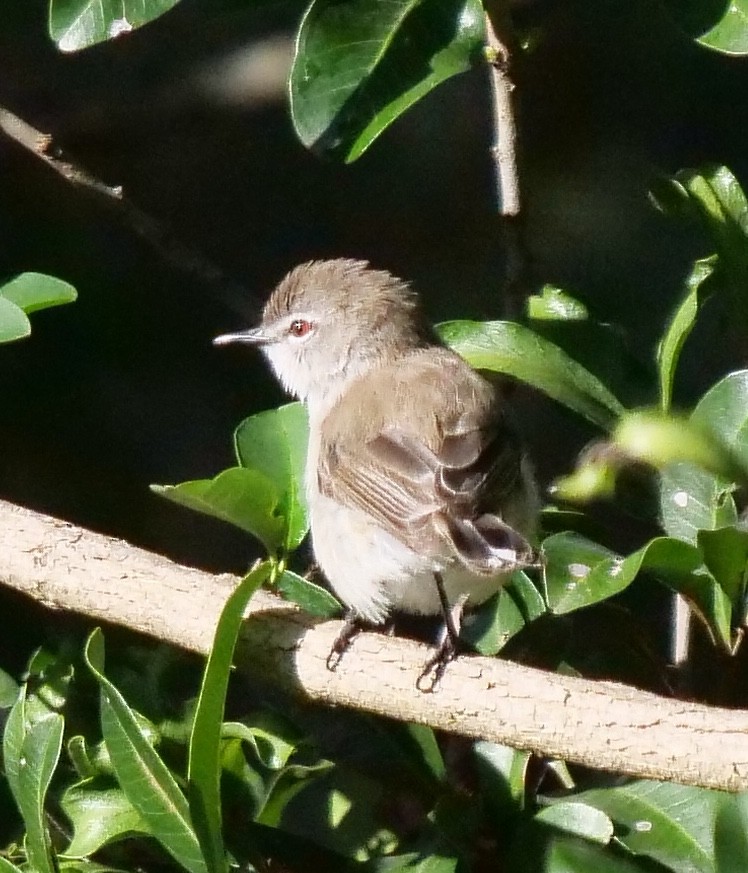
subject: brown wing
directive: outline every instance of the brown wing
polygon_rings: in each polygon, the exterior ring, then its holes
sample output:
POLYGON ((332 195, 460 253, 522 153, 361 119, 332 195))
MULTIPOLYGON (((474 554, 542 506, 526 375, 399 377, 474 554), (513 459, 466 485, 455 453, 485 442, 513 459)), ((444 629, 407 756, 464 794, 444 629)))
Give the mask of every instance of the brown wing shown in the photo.
POLYGON ((377 373, 356 386, 329 417, 321 447, 318 474, 320 491, 340 502, 367 512, 385 529, 411 548, 443 553, 446 541, 456 556, 478 573, 494 573, 511 563, 528 562, 532 551, 526 540, 502 520, 502 508, 517 498, 523 487, 521 446, 506 420, 493 388, 459 359, 442 349, 415 356, 411 367, 377 373))

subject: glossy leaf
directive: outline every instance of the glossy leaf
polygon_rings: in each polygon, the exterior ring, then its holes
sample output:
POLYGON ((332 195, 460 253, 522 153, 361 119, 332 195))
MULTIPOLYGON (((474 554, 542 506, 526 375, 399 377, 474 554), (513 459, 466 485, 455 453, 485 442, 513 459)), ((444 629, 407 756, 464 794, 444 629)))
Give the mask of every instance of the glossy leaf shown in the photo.
POLYGON ((617 556, 606 548, 578 534, 562 532, 546 538, 541 547, 543 562, 543 580, 550 610, 556 614, 563 614, 606 599, 624 589, 631 582, 621 579, 620 573, 613 573, 618 561, 617 556))
POLYGON ((100 686, 100 706, 102 731, 119 784, 154 836, 177 861, 191 873, 209 873, 190 819, 188 803, 169 770, 153 747, 145 738, 132 711, 120 693, 104 674, 104 640, 100 629, 95 629, 90 636, 85 647, 85 661, 100 686))
POLYGON ((748 531, 734 527, 724 527, 716 530, 701 530, 698 534, 698 545, 704 557, 704 562, 713 576, 732 603, 738 605, 742 602, 746 587, 746 574, 748 570, 748 531))
POLYGON ((285 548, 290 551, 299 545, 308 531, 308 513, 304 480, 308 439, 308 415, 302 403, 292 403, 256 414, 244 420, 235 430, 234 443, 238 461, 241 466, 264 474, 279 494, 277 511, 286 521, 285 548))
POLYGON ((438 328, 442 338, 474 367, 510 375, 539 389, 555 400, 573 410, 604 429, 611 428, 616 418, 624 412, 622 405, 598 379, 559 348, 522 325, 511 322, 488 322, 455 321, 442 324, 438 328))
POLYGON ((705 47, 719 52, 723 54, 740 56, 748 53, 748 0, 670 0, 669 4, 676 20, 696 41, 705 47))
POLYGON ((713 386, 701 399, 695 408, 691 417, 693 422, 702 427, 707 428, 719 436, 740 460, 744 467, 748 467, 748 370, 739 370, 728 375, 713 386))
POLYGON ((11 675, 0 668, 0 709, 12 707, 19 695, 19 685, 11 675))
POLYGON ((713 870, 713 846, 714 824, 723 796, 719 792, 667 783, 637 781, 621 787, 586 791, 575 795, 575 800, 595 807, 606 813, 615 823, 617 837, 631 852, 648 857, 679 873, 701 873, 713 870))
POLYGON ((63 716, 51 713, 28 727, 24 737, 18 767, 18 795, 16 799, 26 826, 26 850, 30 866, 40 873, 54 873, 55 869, 44 809, 45 797, 60 756, 64 724, 63 716))
POLYGON ((586 306, 563 290, 553 285, 544 285, 539 294, 529 296, 527 303, 527 317, 534 320, 547 320, 576 321, 588 319, 589 315, 586 306))
POLYGON ((374 0, 313 0, 307 10, 298 33, 290 83, 291 113, 297 135, 306 147, 339 155, 349 162, 358 158, 381 132, 406 110, 444 80, 469 68, 472 57, 483 47, 483 9, 477 0, 397 0, 384 3, 374 0))
POLYGON ((576 535, 561 533, 547 538, 541 547, 545 562, 544 575, 549 606, 555 614, 563 614, 603 600, 625 589, 642 572, 648 572, 685 597, 705 622, 717 640, 728 650, 732 650, 731 623, 731 605, 728 597, 710 573, 698 548, 681 540, 664 537, 655 538, 626 558, 616 556, 597 544, 576 535))
POLYGON ((125 34, 155 19, 176 5, 179 0, 49 0, 49 34, 61 51, 68 52, 76 51, 125 34))
POLYGON ((60 755, 64 722, 61 715, 54 713, 45 713, 33 723, 28 722, 26 685, 22 687, 6 721, 3 737, 3 761, 7 782, 26 827, 26 849, 30 865, 39 873, 53 873, 55 867, 46 825, 44 806, 47 791, 60 755))
POLYGON ((13 341, 24 338, 30 335, 31 331, 31 322, 21 308, 14 303, 0 295, 0 343, 4 343, 13 341))
POLYGON ((295 603, 310 614, 323 618, 334 618, 340 616, 343 608, 334 596, 324 588, 288 570, 284 570, 277 582, 277 591, 285 598, 295 603))
POLYGON ((610 819, 604 812, 589 805, 575 800, 569 800, 554 804, 541 810, 535 816, 536 821, 565 832, 607 846, 614 834, 613 824, 610 819))
POLYGON ((77 293, 74 287, 61 279, 49 275, 32 272, 25 272, 15 277, 0 287, 0 296, 14 303, 27 314, 43 309, 72 302, 77 299, 77 293))
POLYGON ((488 656, 497 654, 513 636, 517 634, 525 625, 542 615, 546 610, 542 596, 527 575, 521 571, 517 571, 503 588, 486 603, 474 611, 464 616, 461 637, 468 642, 480 653, 488 656))
POLYGON ((474 743, 473 750, 477 771, 485 798, 497 826, 501 827, 525 808, 526 784, 527 769, 531 758, 531 753, 483 740, 479 740, 474 743))
POLYGON ((150 834, 150 829, 122 790, 118 788, 106 787, 97 787, 95 783, 87 782, 69 787, 61 796, 60 805, 73 826, 73 838, 65 850, 65 856, 85 858, 106 845, 136 834, 150 834))
POLYGON ((253 594, 267 578, 271 570, 269 563, 265 562, 253 569, 232 592, 221 611, 209 657, 205 669, 195 715, 189 749, 188 786, 189 808, 193 824, 209 873, 224 873, 229 869, 222 838, 220 783, 220 736, 227 689, 237 638, 243 623, 246 606, 253 594))
POLYGON ((660 519, 666 534, 696 544, 699 530, 711 530, 737 523, 738 514, 732 494, 734 486, 722 478, 689 463, 676 463, 666 467, 660 474, 660 519))
POLYGON ((287 521, 279 514, 278 494, 272 482, 262 473, 242 467, 234 467, 224 471, 212 479, 195 480, 171 486, 152 485, 151 490, 175 503, 228 522, 253 535, 262 542, 270 555, 283 547, 288 538, 287 521))
POLYGON ((658 347, 657 358, 660 386, 660 404, 663 412, 669 412, 671 407, 673 386, 677 364, 683 347, 695 324, 700 309, 710 293, 710 288, 707 281, 712 274, 715 266, 716 256, 695 261, 685 284, 685 294, 672 315, 663 337, 658 347))

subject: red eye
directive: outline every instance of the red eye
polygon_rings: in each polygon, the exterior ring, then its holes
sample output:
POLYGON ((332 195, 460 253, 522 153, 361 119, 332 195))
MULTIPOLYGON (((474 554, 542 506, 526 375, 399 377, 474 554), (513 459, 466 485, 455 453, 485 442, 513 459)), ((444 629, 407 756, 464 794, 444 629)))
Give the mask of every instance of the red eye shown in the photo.
POLYGON ((308 334, 312 327, 311 323, 309 321, 302 319, 296 319, 291 324, 289 328, 289 334, 297 338, 300 338, 308 334))

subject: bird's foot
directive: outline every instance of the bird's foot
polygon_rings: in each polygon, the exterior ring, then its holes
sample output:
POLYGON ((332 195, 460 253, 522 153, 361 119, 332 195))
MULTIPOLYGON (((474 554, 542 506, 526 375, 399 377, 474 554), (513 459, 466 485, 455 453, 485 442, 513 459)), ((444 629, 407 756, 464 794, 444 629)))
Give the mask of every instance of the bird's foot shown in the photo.
POLYGON ((343 627, 334 641, 326 662, 327 669, 332 672, 335 672, 343 656, 362 629, 362 622, 357 613, 350 609, 345 615, 343 627))
POLYGON ((426 662, 416 682, 416 688, 423 693, 433 693, 437 690, 448 664, 458 656, 460 649, 459 635, 463 611, 468 598, 467 594, 461 595, 452 607, 448 606, 447 599, 443 592, 443 583, 440 575, 435 574, 438 589, 440 589, 440 598, 445 622, 442 633, 442 638, 435 652, 426 662))

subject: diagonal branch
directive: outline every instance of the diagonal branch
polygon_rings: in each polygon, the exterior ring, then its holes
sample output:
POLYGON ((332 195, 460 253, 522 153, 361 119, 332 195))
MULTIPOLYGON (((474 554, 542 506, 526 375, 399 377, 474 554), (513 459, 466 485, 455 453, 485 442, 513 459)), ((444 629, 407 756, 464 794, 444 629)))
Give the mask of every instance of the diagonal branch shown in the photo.
MULTIPOLYGON (((319 622, 263 590, 254 597, 236 663, 243 672, 308 700, 355 708, 472 737, 477 737, 606 770, 734 791, 748 789, 748 713, 664 698, 612 682, 595 682, 544 672, 497 659, 463 656, 450 665, 437 694, 423 694, 414 685, 427 652, 422 644, 372 633, 361 633, 334 674, 325 665, 341 622, 319 622)), ((193 651, 208 652, 221 606, 237 581, 232 575, 213 575, 185 567, 132 546, 0 500, 0 583, 24 593, 51 608, 79 612, 94 621, 119 624, 193 651)))
POLYGON ((100 206, 114 215, 154 250, 164 262, 181 274, 190 276, 211 285, 222 287, 245 299, 251 295, 246 290, 235 288, 233 283, 218 266, 196 251, 183 243, 167 226, 143 210, 127 197, 121 185, 108 185, 62 151, 51 135, 40 130, 0 105, 0 133, 59 175, 77 190, 84 192, 100 206))

